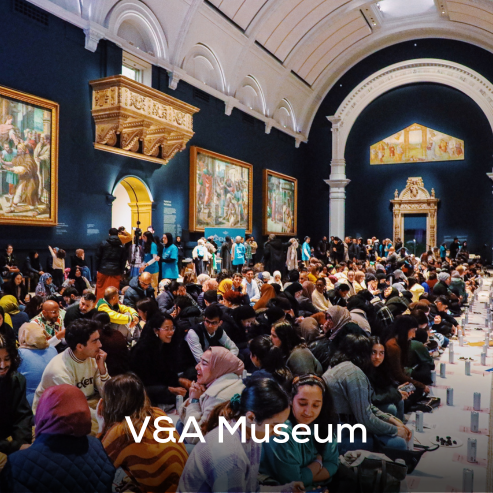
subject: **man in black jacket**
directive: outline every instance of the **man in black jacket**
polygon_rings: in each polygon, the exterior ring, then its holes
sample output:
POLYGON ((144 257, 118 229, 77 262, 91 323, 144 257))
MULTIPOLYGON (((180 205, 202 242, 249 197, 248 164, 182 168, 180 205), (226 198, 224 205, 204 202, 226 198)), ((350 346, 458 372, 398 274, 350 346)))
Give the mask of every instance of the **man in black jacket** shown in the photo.
POLYGON ((126 254, 124 246, 118 236, 118 230, 112 227, 109 231, 109 237, 99 245, 96 254, 96 267, 97 271, 96 292, 96 296, 98 300, 104 297, 104 293, 107 288, 112 286, 119 290, 121 278, 125 267, 126 259, 126 254))
POLYGON ((123 305, 136 309, 136 305, 138 301, 146 298, 155 299, 155 291, 151 284, 152 276, 149 272, 143 272, 139 277, 135 277, 130 280, 128 289, 126 290, 123 301, 123 305))
POLYGON ((459 241, 457 237, 456 237, 449 247, 450 255, 450 259, 455 259, 460 248, 459 241))

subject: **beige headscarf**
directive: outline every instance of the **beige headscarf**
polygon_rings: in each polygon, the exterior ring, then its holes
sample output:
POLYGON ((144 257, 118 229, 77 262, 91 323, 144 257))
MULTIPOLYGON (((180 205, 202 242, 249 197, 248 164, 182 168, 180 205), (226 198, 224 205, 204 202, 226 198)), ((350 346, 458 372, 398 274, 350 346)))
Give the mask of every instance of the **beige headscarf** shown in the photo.
POLYGON ((34 349, 45 349, 49 346, 47 338, 47 333, 42 327, 35 323, 31 323, 27 322, 22 325, 19 330, 19 344, 21 348, 34 349))
POLYGON ((331 329, 331 333, 330 338, 332 340, 340 329, 348 323, 352 321, 350 313, 347 308, 336 305, 328 307, 327 313, 331 318, 333 325, 331 329))
POLYGON ((218 346, 214 346, 207 349, 211 354, 209 364, 211 368, 211 373, 210 378, 206 385, 208 387, 217 379, 222 376, 229 373, 234 373, 239 376, 242 376, 244 368, 243 362, 230 351, 224 347, 218 346))

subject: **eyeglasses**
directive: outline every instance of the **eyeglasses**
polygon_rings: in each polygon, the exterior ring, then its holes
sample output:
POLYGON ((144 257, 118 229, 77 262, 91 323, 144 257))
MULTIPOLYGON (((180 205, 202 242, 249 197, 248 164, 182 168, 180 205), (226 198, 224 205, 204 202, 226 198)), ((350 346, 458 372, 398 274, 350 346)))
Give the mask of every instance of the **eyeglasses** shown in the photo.
POLYGON ((175 327, 173 326, 174 327, 169 327, 159 328, 159 330, 161 330, 165 332, 173 332, 175 331, 175 327))
POLYGON ((215 321, 213 321, 206 319, 205 318, 204 323, 205 323, 212 326, 215 326, 219 325, 220 321, 221 320, 215 321))

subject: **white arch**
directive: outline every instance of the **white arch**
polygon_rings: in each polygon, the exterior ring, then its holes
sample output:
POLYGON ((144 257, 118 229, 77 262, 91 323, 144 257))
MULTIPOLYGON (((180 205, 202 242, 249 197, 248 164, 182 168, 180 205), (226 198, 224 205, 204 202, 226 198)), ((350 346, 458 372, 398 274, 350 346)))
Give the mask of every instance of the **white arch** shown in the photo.
POLYGON ((168 51, 168 45, 164 31, 160 23, 154 13, 143 2, 136 3, 132 0, 122 0, 113 7, 107 16, 105 24, 108 29, 114 36, 118 36, 118 31, 122 23, 127 21, 133 24, 138 30, 142 31, 144 36, 149 38, 151 42, 153 50, 153 55, 158 58, 166 58, 168 51))
POLYGON ((225 92, 226 80, 222 66, 216 54, 206 45, 202 43, 194 45, 184 59, 183 61, 182 68, 189 74, 197 79, 222 92, 225 92), (205 73, 198 68, 195 64, 200 61, 202 62, 203 69, 209 73, 205 73))
POLYGON ((294 131, 296 131, 296 119, 294 110, 292 105, 288 99, 284 98, 279 104, 276 109, 274 113, 273 117, 279 124, 283 125, 282 118, 282 112, 284 112, 289 121, 289 127, 294 131))
POLYGON ((486 116, 493 131, 493 84, 479 73, 463 65, 445 60, 435 59, 415 59, 394 64, 376 72, 360 83, 343 101, 334 115, 327 117, 332 124, 332 155, 330 179, 325 182, 331 187, 330 194, 330 235, 344 237, 345 205, 345 187, 350 183, 346 176, 345 148, 351 130, 357 118, 367 106, 384 93, 401 86, 422 82, 429 82, 449 86, 462 92, 476 102, 486 116))
POLYGON ((264 115, 266 114, 266 102, 263 90, 257 79, 252 74, 244 77, 236 92, 235 96, 244 104, 264 115))

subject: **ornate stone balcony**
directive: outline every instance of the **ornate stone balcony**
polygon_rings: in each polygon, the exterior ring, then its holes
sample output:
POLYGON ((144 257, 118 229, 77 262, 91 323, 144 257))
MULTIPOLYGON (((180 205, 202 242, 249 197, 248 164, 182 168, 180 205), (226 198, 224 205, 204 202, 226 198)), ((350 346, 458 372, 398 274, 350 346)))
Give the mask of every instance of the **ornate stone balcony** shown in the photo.
POLYGON ((95 148, 101 150, 159 163, 166 164, 176 153, 185 149, 187 143, 193 135, 193 115, 200 109, 121 75, 117 75, 89 82, 93 89, 92 104, 92 113, 96 127, 95 148))

